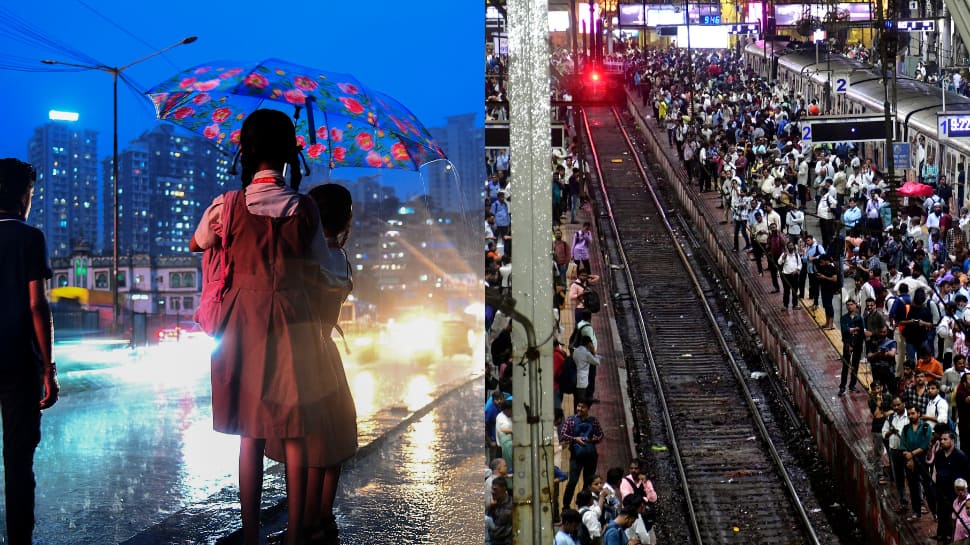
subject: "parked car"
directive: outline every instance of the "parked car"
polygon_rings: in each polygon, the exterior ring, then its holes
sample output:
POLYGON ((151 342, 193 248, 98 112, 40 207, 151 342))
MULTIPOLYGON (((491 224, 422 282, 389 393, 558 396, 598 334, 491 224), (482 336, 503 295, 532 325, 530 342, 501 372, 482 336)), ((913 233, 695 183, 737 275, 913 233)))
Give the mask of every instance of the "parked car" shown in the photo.
POLYGON ((159 342, 174 342, 194 339, 207 336, 198 323, 190 320, 181 321, 167 327, 156 330, 155 339, 159 342))

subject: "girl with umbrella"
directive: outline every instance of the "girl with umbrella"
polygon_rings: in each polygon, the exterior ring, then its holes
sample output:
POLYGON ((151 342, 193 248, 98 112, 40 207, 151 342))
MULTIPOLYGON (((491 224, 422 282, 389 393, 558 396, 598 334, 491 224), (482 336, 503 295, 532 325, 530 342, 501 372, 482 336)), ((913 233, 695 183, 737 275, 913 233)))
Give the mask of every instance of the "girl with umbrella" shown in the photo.
MULTIPOLYGON (((330 396, 339 382, 332 366, 319 365, 326 353, 310 288, 320 273, 318 258, 325 249, 318 211, 311 199, 296 192, 300 180, 299 155, 294 126, 286 114, 275 110, 256 110, 243 123, 240 138, 243 189, 228 203, 223 195, 216 198, 204 214, 189 246, 194 252, 218 245, 217 231, 227 206, 233 206, 229 225, 229 260, 231 264, 231 283, 222 303, 221 338, 211 360, 213 421, 214 430, 240 436, 239 483, 244 545, 257 545, 263 474, 263 457, 267 441, 279 441, 285 454, 289 528, 302 529, 306 489, 306 436, 330 430, 330 396), (291 166, 291 188, 284 183, 284 166, 291 166)), ((295 545, 302 540, 298 530, 288 533, 285 543, 295 545)))

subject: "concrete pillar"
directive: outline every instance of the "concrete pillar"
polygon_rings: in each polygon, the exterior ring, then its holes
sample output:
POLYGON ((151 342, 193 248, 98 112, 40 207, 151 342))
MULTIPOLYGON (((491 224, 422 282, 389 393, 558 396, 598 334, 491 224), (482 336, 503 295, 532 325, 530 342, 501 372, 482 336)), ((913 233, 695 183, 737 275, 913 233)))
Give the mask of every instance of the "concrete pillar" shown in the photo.
POLYGON ((951 27, 951 23, 948 11, 945 4, 944 5, 941 14, 941 21, 939 33, 941 41, 939 60, 941 67, 951 66, 954 62, 952 47, 952 41, 951 37, 952 33, 951 27))
POLYGON ((512 295, 516 302, 516 310, 525 316, 532 331, 517 322, 512 330, 515 364, 513 372, 513 457, 514 477, 513 481, 515 545, 548 545, 554 538, 551 511, 555 431, 553 424, 552 391, 552 301, 553 291, 551 245, 551 145, 547 0, 508 0, 510 130, 513 257, 512 295))

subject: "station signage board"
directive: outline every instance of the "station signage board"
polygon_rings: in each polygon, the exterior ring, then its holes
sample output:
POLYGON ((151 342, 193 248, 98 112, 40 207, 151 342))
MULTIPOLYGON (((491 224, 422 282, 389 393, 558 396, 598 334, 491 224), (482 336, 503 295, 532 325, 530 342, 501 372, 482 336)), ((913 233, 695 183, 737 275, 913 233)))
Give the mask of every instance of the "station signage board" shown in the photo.
POLYGON ((898 30, 902 31, 925 32, 936 32, 936 20, 899 20, 896 24, 898 30))
POLYGON ((911 164, 910 143, 906 142, 893 142, 893 152, 892 154, 894 167, 897 169, 903 169, 903 170, 912 168, 911 164))
POLYGON ((970 137, 970 112, 956 114, 938 114, 938 138, 949 138, 949 139, 970 137))
POLYGON ((733 24, 729 25, 729 34, 747 34, 756 33, 760 31, 760 24, 756 23, 743 23, 741 24, 733 24))
POLYGON ((802 126, 802 140, 811 140, 815 144, 824 143, 880 141, 886 140, 885 122, 883 116, 833 116, 831 117, 812 117, 808 118, 809 123, 802 126))

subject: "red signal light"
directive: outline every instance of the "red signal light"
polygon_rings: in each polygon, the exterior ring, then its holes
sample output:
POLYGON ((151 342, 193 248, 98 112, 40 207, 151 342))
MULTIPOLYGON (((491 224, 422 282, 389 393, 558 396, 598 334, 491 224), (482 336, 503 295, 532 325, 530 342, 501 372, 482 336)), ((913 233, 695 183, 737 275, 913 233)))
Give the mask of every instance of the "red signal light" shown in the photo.
POLYGON ((590 79, 595 82, 599 81, 600 77, 599 73, 594 71, 590 73, 590 79))

